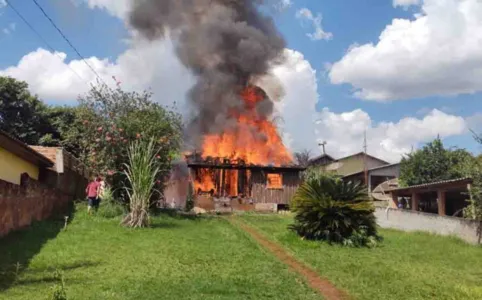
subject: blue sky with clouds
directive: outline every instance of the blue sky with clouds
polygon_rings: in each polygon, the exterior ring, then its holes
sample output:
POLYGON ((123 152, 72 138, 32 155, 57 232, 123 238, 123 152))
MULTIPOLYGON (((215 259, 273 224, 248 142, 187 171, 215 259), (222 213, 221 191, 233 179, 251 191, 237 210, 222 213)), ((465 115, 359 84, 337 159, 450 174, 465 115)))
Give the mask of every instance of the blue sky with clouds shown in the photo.
MULTIPOLYGON (((478 154, 481 150, 471 137, 469 129, 482 130, 482 75, 482 2, 473 0, 281 0, 270 0, 264 10, 272 15, 278 28, 287 40, 286 63, 273 69, 273 74, 283 82, 286 94, 277 104, 278 112, 283 118, 282 130, 285 141, 293 150, 310 149, 315 153, 320 152, 316 142, 326 140, 328 152, 337 157, 362 150, 363 132, 367 131, 370 153, 394 161, 413 147, 417 147, 439 135, 443 137, 448 145, 464 147, 478 154)), ((179 102, 181 110, 189 110, 183 106, 186 92, 195 79, 176 59, 172 40, 149 42, 141 40, 124 24, 131 0, 37 0, 106 82, 113 83, 113 75, 128 89, 152 88, 160 103, 179 102)), ((11 2, 57 53, 52 52, 15 13, 4 1, 0 1, 0 75, 8 75, 27 81, 33 91, 49 104, 73 104, 78 94, 84 93, 95 77, 60 36, 31 0, 11 2)))

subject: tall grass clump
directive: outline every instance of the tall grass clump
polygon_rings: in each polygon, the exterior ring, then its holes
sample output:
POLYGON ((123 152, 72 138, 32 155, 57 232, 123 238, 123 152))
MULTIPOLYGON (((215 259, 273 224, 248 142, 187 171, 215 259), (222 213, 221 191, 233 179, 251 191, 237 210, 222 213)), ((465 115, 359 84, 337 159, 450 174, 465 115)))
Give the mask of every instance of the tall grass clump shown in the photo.
POLYGON ((98 215, 104 218, 115 218, 121 216, 125 213, 124 207, 114 198, 114 193, 111 187, 107 186, 104 190, 102 197, 102 201, 98 212, 98 215))
POLYGON ((127 186, 125 187, 129 200, 129 213, 123 220, 122 224, 126 226, 136 228, 149 226, 149 211, 150 201, 154 194, 160 192, 155 189, 156 183, 156 179, 160 171, 160 166, 156 159, 158 152, 155 147, 154 140, 151 139, 149 142, 137 141, 130 145, 128 151, 128 163, 125 164, 125 169, 124 173, 127 180, 127 186))
POLYGON ((295 214, 295 223, 289 227, 302 237, 311 240, 323 240, 333 243, 338 243, 349 246, 375 246, 380 239, 377 233, 377 227, 374 212, 374 207, 368 196, 366 189, 361 183, 349 181, 347 182, 335 177, 320 173, 307 177, 294 196, 292 203, 292 209, 295 214))

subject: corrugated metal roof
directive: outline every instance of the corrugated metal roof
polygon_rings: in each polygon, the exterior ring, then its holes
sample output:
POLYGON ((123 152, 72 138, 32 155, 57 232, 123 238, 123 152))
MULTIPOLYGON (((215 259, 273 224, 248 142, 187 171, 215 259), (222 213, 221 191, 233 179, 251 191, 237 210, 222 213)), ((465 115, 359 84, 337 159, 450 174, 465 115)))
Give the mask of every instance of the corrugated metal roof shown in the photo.
POLYGON ((389 191, 399 191, 412 189, 423 188, 427 188, 434 187, 438 185, 448 184, 453 183, 462 183, 466 182, 468 183, 472 182, 472 178, 468 177, 463 177, 465 178, 460 178, 448 180, 438 181, 436 182, 428 183, 406 187, 400 187, 388 190, 389 191))

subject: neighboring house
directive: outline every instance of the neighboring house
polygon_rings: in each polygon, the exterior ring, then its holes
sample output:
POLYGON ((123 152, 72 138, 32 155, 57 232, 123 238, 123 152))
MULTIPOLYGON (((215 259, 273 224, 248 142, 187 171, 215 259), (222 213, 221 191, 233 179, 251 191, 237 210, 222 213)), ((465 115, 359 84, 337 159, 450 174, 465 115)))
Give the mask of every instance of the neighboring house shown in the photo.
POLYGON ((52 163, 53 165, 49 168, 41 170, 39 176, 39 180, 49 186, 57 189, 75 199, 81 199, 85 197, 85 187, 87 186, 90 175, 91 177, 89 170, 77 159, 71 154, 62 148, 57 147, 29 146, 34 150, 48 158, 52 163))
POLYGON ((7 133, 0 130, 0 180, 15 184, 20 185, 21 181, 21 175, 27 173, 30 178, 38 180, 41 172, 46 169, 53 166, 53 164, 48 158, 34 150, 19 140, 7 133))
POLYGON ((371 169, 387 165, 389 165, 389 163, 383 160, 362 152, 355 154, 338 159, 325 166, 326 170, 333 172, 341 176, 345 176, 359 172, 364 171, 365 167, 365 155, 366 157, 366 168, 371 169))
MULTIPOLYGON (((398 178, 400 175, 400 162, 395 164, 391 164, 377 167, 373 168, 367 170, 367 176, 368 182, 367 186, 368 188, 368 192, 371 193, 376 187, 385 182, 392 179, 398 178)), ((361 171, 343 176, 343 179, 348 180, 358 180, 363 182, 365 177, 365 173, 363 169, 361 171)))
POLYGON ((383 160, 365 153, 361 152, 338 159, 334 159, 330 156, 326 154, 311 160, 310 165, 323 167, 327 171, 332 172, 336 174, 341 176, 345 176, 363 171, 364 171, 365 167, 365 155, 366 157, 366 165, 367 169, 371 169, 384 166, 389 165, 389 163, 383 160))
POLYGON ((60 213, 63 215, 69 208, 73 196, 58 189, 47 185, 45 181, 46 175, 52 168, 56 168, 55 163, 45 156, 7 133, 0 131, 0 237, 4 236, 13 231, 27 227, 33 222, 43 220, 60 213))
POLYGON ((383 183, 398 178, 400 174, 400 163, 392 164, 371 155, 361 152, 338 159, 334 159, 330 156, 325 154, 311 160, 309 165, 323 168, 326 172, 331 172, 341 177, 345 180, 349 180, 365 182, 365 166, 366 164, 367 186, 369 195, 375 199, 373 200, 381 200, 383 202, 383 206, 387 206, 389 196, 385 195, 382 190, 383 197, 376 197, 377 195, 372 194, 375 188, 376 188, 383 183))

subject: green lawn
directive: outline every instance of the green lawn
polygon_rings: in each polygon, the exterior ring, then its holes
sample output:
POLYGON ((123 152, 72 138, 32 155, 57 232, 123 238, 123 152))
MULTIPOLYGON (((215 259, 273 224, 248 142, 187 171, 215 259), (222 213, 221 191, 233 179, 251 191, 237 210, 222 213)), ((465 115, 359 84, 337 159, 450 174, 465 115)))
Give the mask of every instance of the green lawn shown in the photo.
POLYGON ((468 245, 457 239, 437 236, 421 233, 405 233, 388 230, 380 230, 385 242, 379 247, 374 249, 355 249, 333 246, 323 243, 302 240, 293 233, 287 230, 287 226, 292 222, 292 217, 283 216, 244 215, 242 219, 269 237, 285 246, 294 256, 316 269, 321 275, 327 277, 338 287, 344 289, 356 299, 411 299, 482 299, 482 248, 468 245))
MULTIPOLYGON (((321 297, 310 289, 301 278, 256 244, 248 235, 222 218, 212 217, 189 219, 161 216, 153 218, 153 228, 136 230, 119 227, 119 219, 110 220, 86 215, 84 207, 80 207, 68 229, 62 230, 63 222, 41 222, 24 231, 18 232, 0 240, 0 299, 49 299, 52 287, 57 281, 54 276, 56 270, 63 270, 69 299, 320 299, 321 297), (16 272, 17 261, 20 268, 16 272)), ((301 240, 286 228, 293 220, 287 216, 246 214, 238 217, 279 243, 300 260, 311 266, 338 287, 345 290, 355 299, 482 299, 482 248, 467 245, 458 240, 419 233, 406 233, 384 230, 380 231, 385 239, 380 247, 372 249, 354 249, 301 240)))
POLYGON ((108 220, 97 217, 88 217, 83 210, 78 212, 66 231, 61 230, 62 224, 58 222, 42 222, 25 231, 13 234, 0 241, 0 299, 48 299, 55 281, 54 273, 56 269, 63 270, 69 299, 258 299, 321 299, 298 276, 259 247, 248 235, 221 218, 206 218, 191 220, 164 216, 153 218, 154 228, 137 230, 126 229, 119 226, 119 220, 108 220), (17 261, 25 268, 15 275, 15 265, 17 261))

